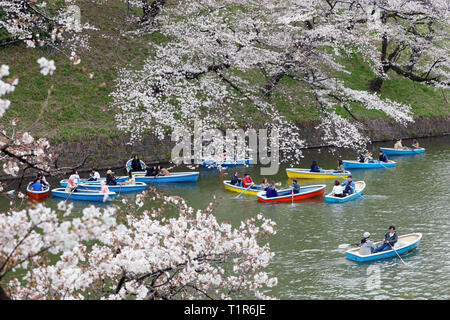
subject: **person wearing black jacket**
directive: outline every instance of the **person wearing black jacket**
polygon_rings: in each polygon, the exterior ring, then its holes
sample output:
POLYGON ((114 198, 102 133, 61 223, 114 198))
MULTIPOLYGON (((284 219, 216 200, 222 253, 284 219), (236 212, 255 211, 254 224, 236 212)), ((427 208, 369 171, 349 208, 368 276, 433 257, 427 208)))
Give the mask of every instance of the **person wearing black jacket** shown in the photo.
POLYGON ((389 231, 385 234, 384 239, 384 243, 377 247, 373 252, 374 253, 390 250, 394 247, 395 243, 397 243, 398 239, 398 235, 396 231, 394 230, 396 229, 394 225, 389 226, 389 231))
POLYGON ((134 155, 134 157, 132 161, 131 162, 131 172, 142 171, 144 171, 143 170, 140 159, 139 159, 138 155, 134 155))
POLYGON ((113 175, 113 172, 110 170, 107 171, 106 180, 106 185, 113 186, 113 185, 117 185, 117 183, 116 179, 113 175))
POLYGON ((380 150, 379 153, 379 161, 382 162, 383 162, 387 163, 388 161, 388 159, 386 155, 383 151, 380 150))

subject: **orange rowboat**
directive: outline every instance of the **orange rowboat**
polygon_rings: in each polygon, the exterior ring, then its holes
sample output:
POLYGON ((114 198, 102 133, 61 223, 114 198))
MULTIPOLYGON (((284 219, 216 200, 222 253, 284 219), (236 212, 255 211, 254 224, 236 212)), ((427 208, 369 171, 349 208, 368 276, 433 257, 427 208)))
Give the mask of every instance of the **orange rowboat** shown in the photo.
POLYGON ((42 199, 46 197, 48 197, 50 189, 49 186, 45 186, 43 187, 43 191, 36 191, 32 190, 31 185, 33 184, 29 183, 27 187, 27 193, 29 198, 37 200, 42 199))
POLYGON ((266 191, 262 191, 257 194, 258 201, 268 203, 285 202, 289 202, 306 199, 316 197, 324 194, 325 189, 327 185, 313 185, 300 188, 300 193, 292 193, 292 188, 279 190, 277 197, 266 197, 266 191))

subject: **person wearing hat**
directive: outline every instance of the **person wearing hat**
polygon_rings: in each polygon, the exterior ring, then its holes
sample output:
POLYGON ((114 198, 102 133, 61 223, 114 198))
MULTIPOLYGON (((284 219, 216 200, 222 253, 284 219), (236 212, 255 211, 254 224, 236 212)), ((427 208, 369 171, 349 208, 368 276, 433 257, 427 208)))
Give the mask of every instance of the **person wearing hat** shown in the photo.
POLYGON ((368 238, 370 237, 370 233, 369 232, 365 232, 361 241, 359 245, 360 247, 359 253, 362 255, 369 255, 373 253, 375 248, 375 247, 374 243, 370 240, 368 238))
POLYGON ((394 225, 389 226, 389 231, 385 234, 384 238, 384 242, 373 251, 373 253, 376 253, 384 251, 391 250, 397 242, 398 240, 398 235, 396 231, 395 232, 396 229, 394 225))
POLYGON ((106 185, 112 185, 110 186, 117 185, 117 183, 116 179, 113 175, 113 172, 110 170, 107 171, 106 180, 106 185))

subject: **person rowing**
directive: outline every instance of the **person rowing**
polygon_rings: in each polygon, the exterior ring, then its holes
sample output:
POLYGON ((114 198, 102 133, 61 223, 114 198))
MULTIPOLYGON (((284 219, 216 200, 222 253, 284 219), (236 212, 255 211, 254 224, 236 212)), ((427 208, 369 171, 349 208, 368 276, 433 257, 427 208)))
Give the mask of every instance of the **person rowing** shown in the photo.
POLYGON ((298 179, 293 179, 293 193, 296 194, 300 193, 300 185, 297 180, 298 179))
POLYGON ((277 190, 275 188, 275 183, 273 180, 269 185, 268 189, 267 187, 266 196, 267 198, 276 197, 278 197, 279 196, 277 190))
POLYGON ((242 187, 246 188, 250 187, 253 183, 253 181, 249 174, 250 173, 246 173, 245 172, 244 177, 242 180, 242 187))
POLYGON ((415 139, 414 139, 411 147, 414 149, 419 149, 420 147, 418 141, 415 139))
POLYGON ((398 235, 396 231, 395 232, 396 229, 394 225, 390 225, 388 233, 387 231, 384 237, 384 241, 381 245, 374 249, 373 253, 383 252, 384 251, 391 250, 398 241, 398 235))
POLYGON ((370 240, 369 241, 370 234, 369 232, 365 232, 362 239, 361 240, 359 245, 360 247, 359 254, 364 255, 369 255, 373 253, 375 248, 375 244, 370 240))
POLYGON ((402 138, 398 139, 396 143, 394 145, 394 149, 399 150, 407 150, 408 148, 403 146, 402 143, 402 139, 400 139, 402 138))
POLYGON ((380 150, 379 153, 379 160, 380 162, 384 162, 387 163, 389 161, 387 156, 384 152, 380 150))
POLYGON ((354 193, 355 191, 355 184, 352 179, 352 176, 350 175, 346 178, 347 180, 341 185, 344 187, 343 194, 346 195, 350 195, 354 193))
POLYGON ((80 178, 77 170, 73 170, 73 171, 70 177, 69 177, 67 185, 65 191, 71 193, 75 191, 80 181, 80 178))
POLYGON ((315 159, 312 163, 311 167, 310 172, 321 172, 321 168, 319 166, 317 161, 315 159))
POLYGON ((124 183, 127 185, 134 185, 136 184, 135 177, 131 171, 130 171, 128 175, 128 180, 124 183))
POLYGON ((38 177, 31 186, 32 190, 37 191, 43 191, 44 186, 43 185, 42 183, 41 185, 41 179, 38 177))

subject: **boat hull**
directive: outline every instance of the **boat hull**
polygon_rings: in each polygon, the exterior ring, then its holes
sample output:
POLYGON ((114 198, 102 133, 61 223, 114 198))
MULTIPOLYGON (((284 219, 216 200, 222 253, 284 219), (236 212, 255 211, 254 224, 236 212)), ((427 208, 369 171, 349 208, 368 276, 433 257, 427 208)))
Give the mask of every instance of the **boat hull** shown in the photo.
POLYGON ((230 161, 232 160, 226 160, 222 161, 218 160, 202 160, 202 166, 208 167, 215 166, 230 167, 235 166, 248 165, 252 165, 253 163, 253 159, 248 158, 246 159, 236 160, 230 161))
POLYGON ((348 171, 345 172, 341 172, 332 170, 325 170, 322 172, 312 172, 311 173, 309 169, 303 169, 289 168, 291 169, 286 169, 287 176, 290 178, 307 179, 335 179, 340 177, 338 176, 345 178, 352 174, 348 171))
POLYGON ((288 189, 280 190, 278 197, 273 197, 267 198, 265 195, 267 191, 262 191, 257 194, 258 202, 268 203, 289 202, 307 199, 323 195, 326 187, 326 185, 315 185, 313 186, 309 186, 301 187, 300 192, 292 195, 292 188, 288 189))
POLYGON ((43 199, 49 196, 50 188, 47 186, 45 186, 43 191, 35 191, 31 189, 31 185, 30 183, 27 187, 27 194, 29 198, 37 200, 42 199, 43 199))
POLYGON ((410 155, 422 154, 425 153, 425 149, 424 148, 414 149, 403 150, 399 150, 392 148, 380 148, 380 150, 384 152, 387 155, 393 156, 410 155))
MULTIPOLYGON (((127 185, 123 182, 119 184, 114 186, 108 186, 108 188, 111 192, 122 193, 135 192, 144 191, 148 186, 147 184, 142 182, 138 182, 137 181, 135 185, 127 185)), ((80 183, 79 188, 98 191, 101 190, 101 186, 99 182, 95 183, 89 183, 81 184, 80 183)))
POLYGON ((198 180, 199 176, 199 172, 179 172, 181 173, 175 172, 177 173, 171 173, 171 175, 169 176, 151 176, 139 175, 135 175, 135 181, 138 182, 143 182, 152 184, 153 183, 168 183, 191 182, 195 182, 198 180))
POLYGON ((378 161, 379 160, 373 160, 374 162, 363 163, 356 161, 343 160, 344 165, 344 169, 372 169, 381 168, 394 167, 396 166, 396 162, 389 160, 387 163, 378 161))
POLYGON ((356 188, 356 192, 343 198, 337 197, 332 196, 332 193, 329 193, 329 194, 325 196, 325 201, 328 203, 342 203, 357 199, 361 197, 365 189, 366 185, 364 181, 357 181, 355 182, 356 188), (361 184, 361 185, 358 189, 359 184, 361 184))
MULTIPOLYGON (((246 188, 233 185, 230 184, 230 181, 224 181, 223 183, 226 190, 233 191, 233 192, 242 193, 246 188)), ((257 189, 251 188, 249 189, 242 194, 244 195, 257 196, 258 193, 262 191, 261 189, 257 189)))
MULTIPOLYGON (((359 248, 347 250, 345 254, 347 259, 354 261, 361 262, 367 262, 396 257, 397 255, 394 250, 390 250, 364 256, 358 255, 359 248)), ((398 243, 396 243, 394 247, 398 254, 401 255, 406 253, 416 248, 420 243, 422 237, 422 233, 414 233, 398 237, 398 243), (414 241, 406 242, 407 238, 414 238, 414 241)), ((374 244, 377 246, 381 244, 381 241, 374 244)))
MULTIPOLYGON (((94 191, 88 192, 82 191, 84 192, 77 192, 77 191, 72 193, 68 199, 69 193, 64 190, 64 188, 58 188, 53 190, 52 191, 52 196, 56 198, 61 198, 73 200, 83 201, 104 202, 105 194, 99 193, 94 191)), ((116 192, 110 192, 106 201, 112 200, 116 196, 116 192)))

